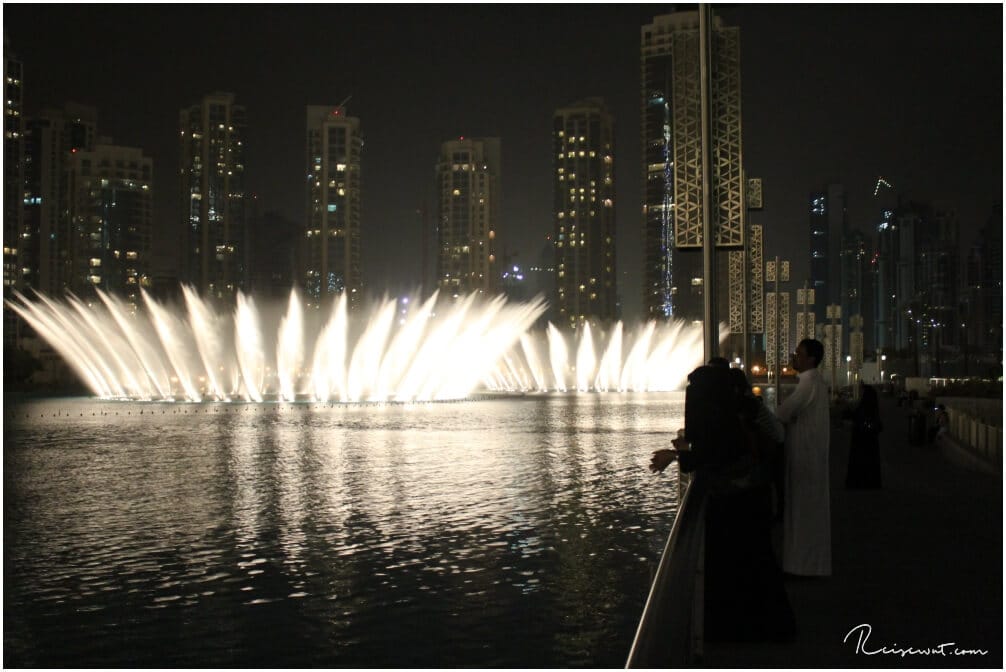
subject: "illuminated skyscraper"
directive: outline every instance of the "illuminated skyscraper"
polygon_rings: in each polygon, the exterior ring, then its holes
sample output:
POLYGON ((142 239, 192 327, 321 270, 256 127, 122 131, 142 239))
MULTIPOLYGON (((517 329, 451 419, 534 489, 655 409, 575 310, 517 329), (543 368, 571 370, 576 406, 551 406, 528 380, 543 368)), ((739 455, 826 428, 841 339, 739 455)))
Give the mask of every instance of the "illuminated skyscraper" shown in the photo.
POLYGON ((592 98, 575 103, 555 111, 553 127, 554 233, 556 290, 552 301, 555 320, 562 325, 575 328, 591 318, 607 321, 616 319, 615 191, 614 176, 614 121, 601 99, 592 98))
POLYGON ((24 155, 23 138, 24 134, 22 112, 22 64, 17 60, 8 56, 5 37, 3 65, 5 79, 4 168, 3 253, 3 285, 5 289, 20 285, 20 273, 18 269, 18 253, 23 216, 24 180, 23 163, 24 155))
POLYGON ((300 278, 304 285, 308 305, 317 308, 329 297, 347 293, 351 309, 359 306, 362 298, 361 241, 361 156, 363 143, 359 118, 348 116, 343 106, 308 106, 306 117, 307 140, 306 169, 307 180, 306 199, 306 226, 302 242, 300 278))
POLYGON ((72 152, 68 162, 67 180, 68 208, 73 234, 69 287, 77 295, 88 299, 91 289, 98 288, 121 297, 136 307, 141 301, 139 290, 151 288, 150 260, 152 227, 153 173, 152 159, 144 156, 141 149, 98 143, 92 149, 72 152))
POLYGON ((181 184, 181 206, 184 248, 182 256, 183 278, 205 296, 228 299, 244 286, 246 232, 244 192, 244 162, 245 108, 234 103, 235 95, 228 93, 214 93, 204 97, 200 102, 180 112, 181 154, 180 168, 181 184))
POLYGON ((496 138, 462 138, 442 143, 440 157, 436 169, 436 180, 438 200, 438 261, 437 270, 438 286, 450 295, 474 292, 493 294, 498 290, 499 273, 496 261, 496 238, 498 231, 501 196, 501 167, 500 140, 496 138))
POLYGON ((97 112, 95 108, 67 102, 63 108, 46 108, 26 123, 24 151, 25 184, 24 189, 24 216, 18 257, 23 285, 50 295, 60 296, 70 288, 75 238, 69 213, 70 192, 68 188, 68 171, 72 154, 92 149, 96 141, 97 112))
POLYGON ((996 377, 1001 371, 1003 336, 1003 239, 1002 212, 1000 204, 997 212, 980 232, 979 238, 968 252, 964 296, 960 318, 961 373, 966 376, 976 374, 996 377))
POLYGON ((842 319, 850 317, 846 312, 850 307, 843 298, 842 281, 842 265, 843 239, 848 229, 845 187, 839 184, 829 184, 825 189, 810 195, 809 219, 810 229, 810 283, 815 292, 815 311, 817 324, 825 324, 827 305, 843 305, 842 319))
MULTIPOLYGON (((698 12, 682 12, 655 17, 654 22, 641 28, 643 183, 643 316, 652 319, 681 318, 692 321, 703 319, 702 222, 702 177, 700 43, 698 12)), ((742 174, 739 28, 724 27, 717 17, 711 27, 710 89, 711 193, 711 214, 717 252, 717 313, 721 322, 727 320, 727 248, 740 248, 744 243, 744 182, 742 174)))
MULTIPOLYGON (((4 43, 3 70, 5 78, 4 170, 3 223, 3 282, 4 298, 8 298, 11 289, 21 286, 20 254, 23 223, 24 173, 24 133, 22 113, 23 68, 21 62, 8 55, 8 44, 5 36, 4 43)), ((14 344, 17 318, 13 311, 4 310, 4 345, 14 344)))

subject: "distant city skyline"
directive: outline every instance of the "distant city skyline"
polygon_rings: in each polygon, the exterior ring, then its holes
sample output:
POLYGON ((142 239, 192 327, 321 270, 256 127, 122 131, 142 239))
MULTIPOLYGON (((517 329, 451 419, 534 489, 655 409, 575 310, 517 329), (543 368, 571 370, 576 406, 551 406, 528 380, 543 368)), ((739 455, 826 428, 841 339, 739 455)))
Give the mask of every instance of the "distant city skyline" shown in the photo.
MULTIPOLYGON (((25 114, 74 100, 98 108, 97 130, 121 145, 141 148, 154 160, 155 250, 178 241, 178 111, 214 91, 231 91, 247 111, 247 190, 257 196, 257 211, 275 211, 300 225, 304 221, 304 109, 346 101, 347 114, 360 118, 363 132, 361 230, 365 292, 405 292, 421 284, 422 219, 417 211, 434 196, 434 170, 440 143, 462 136, 501 137, 503 197, 499 253, 517 254, 526 267, 535 263, 552 228, 551 115, 564 104, 590 96, 602 97, 614 115, 618 150, 616 208, 619 288, 626 318, 638 317, 641 280, 639 53, 641 27, 675 8, 661 5, 417 6, 271 6, 19 5, 4 4, 6 48, 23 63, 25 114), (391 247, 379 244, 391 235, 402 244, 391 247)), ((745 171, 764 180, 765 256, 791 259, 794 281, 809 277, 808 196, 826 184, 844 184, 848 195, 848 224, 869 234, 881 217, 872 189, 882 174, 897 193, 923 201, 950 201, 960 214, 962 251, 1002 203, 1001 5, 839 6, 713 6, 725 24, 740 28, 745 171)))

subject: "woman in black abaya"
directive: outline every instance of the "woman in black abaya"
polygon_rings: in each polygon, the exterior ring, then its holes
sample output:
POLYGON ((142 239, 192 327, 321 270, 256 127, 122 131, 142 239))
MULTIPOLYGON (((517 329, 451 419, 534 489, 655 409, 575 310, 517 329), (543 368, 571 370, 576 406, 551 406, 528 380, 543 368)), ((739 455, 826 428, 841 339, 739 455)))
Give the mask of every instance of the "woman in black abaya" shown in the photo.
POLYGON ((881 472, 879 446, 879 434, 882 429, 879 411, 878 397, 874 388, 868 385, 862 385, 861 401, 852 415, 852 431, 846 485, 847 489, 875 489, 881 487, 881 472))

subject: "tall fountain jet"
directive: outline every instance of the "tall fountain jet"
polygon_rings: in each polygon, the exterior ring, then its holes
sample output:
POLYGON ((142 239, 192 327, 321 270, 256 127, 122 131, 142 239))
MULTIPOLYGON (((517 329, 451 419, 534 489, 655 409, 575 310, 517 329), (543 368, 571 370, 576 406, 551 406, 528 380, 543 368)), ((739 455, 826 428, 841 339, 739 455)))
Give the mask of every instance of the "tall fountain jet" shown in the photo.
POLYGON ((385 300, 360 322, 350 319, 345 295, 334 301, 328 314, 306 316, 298 293, 294 290, 278 323, 268 323, 253 298, 239 292, 232 314, 219 314, 191 288, 183 287, 184 309, 170 308, 142 293, 144 311, 135 311, 115 297, 97 290, 98 302, 87 304, 72 295, 61 303, 41 295, 34 302, 18 292, 7 304, 63 357, 97 398, 198 402, 211 401, 417 402, 465 398, 482 391, 505 393, 659 391, 682 389, 688 372, 702 361, 702 330, 699 325, 649 323, 629 335, 620 321, 605 328, 586 324, 575 334, 565 334, 549 322, 544 332, 531 330, 546 308, 545 301, 509 302, 502 296, 487 301, 474 294, 454 300, 440 300, 436 294, 422 303, 385 300))

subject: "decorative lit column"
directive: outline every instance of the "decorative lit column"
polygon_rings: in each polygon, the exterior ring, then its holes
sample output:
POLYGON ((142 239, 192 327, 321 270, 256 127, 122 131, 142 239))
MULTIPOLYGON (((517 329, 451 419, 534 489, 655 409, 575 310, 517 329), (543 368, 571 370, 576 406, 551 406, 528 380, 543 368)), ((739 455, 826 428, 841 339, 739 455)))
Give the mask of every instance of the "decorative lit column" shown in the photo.
POLYGON ((850 333, 850 343, 848 359, 850 363, 852 376, 849 384, 853 386, 853 399, 859 399, 859 387, 860 373, 862 369, 863 359, 863 334, 862 332, 863 320, 862 316, 857 314, 849 317, 850 333))
POLYGON ((779 404, 779 385, 783 365, 782 361, 787 355, 789 348, 789 293, 779 293, 779 282, 789 282, 789 261, 781 261, 777 258, 773 261, 766 262, 765 281, 774 283, 775 291, 766 293, 765 300, 765 321, 767 341, 766 348, 766 365, 770 378, 773 374, 776 379, 776 403, 779 404))
POLYGON ((829 376, 831 383, 831 393, 833 398, 837 395, 836 382, 837 372, 841 365, 841 357, 842 329, 839 321, 841 317, 841 306, 837 304, 831 304, 826 307, 826 316, 830 323, 823 327, 825 355, 824 359, 825 371, 829 376))

